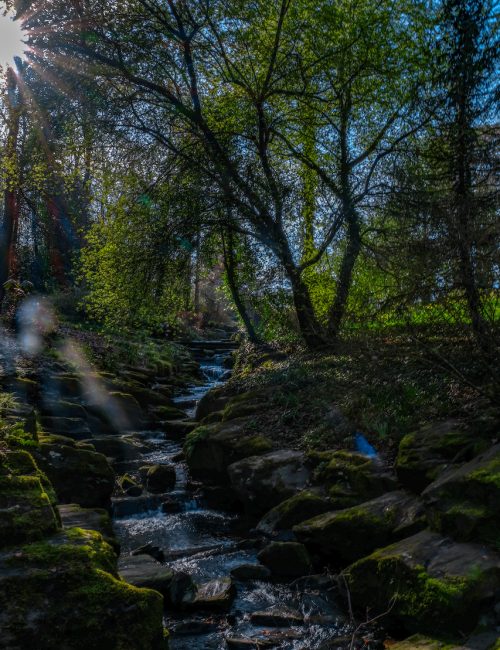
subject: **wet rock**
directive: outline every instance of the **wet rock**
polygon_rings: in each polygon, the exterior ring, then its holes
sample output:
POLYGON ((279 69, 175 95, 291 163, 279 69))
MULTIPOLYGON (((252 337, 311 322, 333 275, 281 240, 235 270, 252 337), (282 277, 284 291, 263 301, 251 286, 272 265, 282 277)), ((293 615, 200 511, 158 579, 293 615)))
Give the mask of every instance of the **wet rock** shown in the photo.
POLYGON ((432 528, 442 533, 463 541, 481 541, 498 549, 500 535, 499 531, 500 513, 500 444, 498 444, 459 468, 448 470, 426 488, 422 495, 426 505, 428 518, 432 528))
POLYGON ((333 509, 344 509, 397 489, 396 477, 388 470, 378 458, 371 458, 362 454, 343 450, 338 451, 314 452, 308 454, 308 460, 314 467, 313 482, 327 488, 333 509))
POLYGON ((174 487, 176 482, 176 473, 174 465, 153 465, 148 470, 146 477, 146 487, 149 492, 156 493, 166 492, 174 487))
POLYGON ((132 556, 144 555, 148 555, 159 562, 164 562, 165 556, 163 550, 159 547, 150 543, 148 543, 138 548, 133 550, 131 553, 132 556))
POLYGON ((186 413, 181 409, 173 405, 164 405, 158 406, 150 407, 148 411, 149 417, 155 422, 164 424, 163 423, 167 421, 173 421, 177 420, 182 421, 186 418, 186 413))
POLYGON ((110 392, 109 395, 110 406, 117 410, 121 416, 125 418, 127 426, 123 428, 136 429, 140 429, 145 425, 145 420, 143 412, 137 400, 133 395, 121 392, 110 392))
POLYGON ((148 555, 143 554, 135 556, 120 556, 118 563, 118 571, 121 578, 133 585, 140 588, 145 588, 157 590, 166 597, 168 593, 174 573, 173 570, 157 561, 148 555))
POLYGON ((184 572, 175 572, 173 576, 166 596, 167 598, 167 602, 174 607, 182 608, 190 604, 194 601, 197 591, 197 587, 190 575, 184 572))
POLYGON ((331 509, 331 505, 327 499, 309 490, 305 490, 280 503, 269 511, 260 521, 256 527, 258 531, 268 535, 271 535, 278 531, 290 529, 295 525, 308 519, 326 512, 331 509))
POLYGON ((148 448, 132 436, 123 436, 111 435, 109 436, 102 436, 96 437, 84 442, 89 442, 94 445, 96 451, 103 454, 107 457, 117 460, 138 460, 148 448))
POLYGON ((347 571, 347 580, 353 604, 362 608, 371 607, 373 615, 384 613, 390 609, 384 618, 384 625, 401 626, 410 633, 417 632, 440 634, 470 633, 475 626, 486 602, 500 589, 500 555, 482 545, 458 543, 430 531, 423 531, 411 537, 379 550, 351 565, 347 571))
POLYGON ((452 464, 468 461, 487 447, 487 441, 480 436, 464 428, 463 424, 453 420, 430 424, 413 433, 406 435, 401 441, 395 467, 398 478, 401 484, 412 491, 419 493, 441 473, 452 464))
POLYGON ((86 420, 74 417, 48 417, 46 416, 41 418, 41 422, 43 429, 47 432, 69 437, 75 440, 83 440, 91 436, 91 431, 86 420))
POLYGON ((302 624, 304 620, 302 614, 297 610, 285 607, 274 607, 261 611, 257 611, 251 614, 251 622, 255 625, 274 627, 284 627, 298 625, 302 624))
POLYGON ((163 423, 166 437, 168 439, 175 439, 173 440, 184 439, 192 431, 199 426, 199 423, 191 420, 179 419, 181 420, 168 420, 163 423))
POLYGON ((55 401, 50 401, 43 404, 43 413, 46 415, 67 418, 77 418, 83 420, 87 420, 87 413, 84 407, 80 403, 64 400, 59 400, 55 401))
POLYGON ((226 610, 230 607, 235 594, 234 586, 232 582, 231 578, 219 578, 199 585, 194 599, 191 604, 194 607, 202 609, 221 610, 226 610))
POLYGON ((83 508, 76 504, 60 504, 58 508, 62 524, 64 528, 78 528, 97 531, 102 535, 103 539, 113 547, 115 551, 119 551, 119 543, 115 536, 110 516, 107 510, 100 508, 83 508))
POLYGON ((244 581, 251 580, 266 580, 270 578, 271 574, 270 570, 265 566, 258 564, 243 564, 231 570, 231 576, 236 580, 244 581))
POLYGON ((273 574, 285 577, 297 577, 307 575, 311 572, 312 566, 310 558, 306 548, 303 544, 292 542, 272 542, 258 553, 258 560, 267 567, 273 574))
POLYGON ((59 438, 48 437, 43 439, 40 445, 34 452, 37 462, 49 478, 61 503, 76 503, 83 507, 108 507, 114 486, 114 472, 105 456, 99 453, 65 442, 61 443, 59 438))
POLYGON ((282 631, 271 635, 269 634, 252 637, 226 637, 226 643, 228 648, 240 649, 244 650, 251 649, 259 650, 263 648, 274 648, 283 647, 283 643, 288 643, 301 639, 302 635, 294 631, 282 631))
POLYGON ((161 507, 165 497, 161 495, 142 495, 138 497, 120 497, 112 499, 112 508, 114 517, 125 517, 146 512, 157 509, 161 507))
POLYGON ((174 498, 166 497, 163 501, 161 508, 163 513, 169 514, 173 514, 177 513, 182 512, 183 508, 181 503, 174 498))
POLYGON ((269 508, 277 505, 305 488, 310 478, 310 473, 305 463, 304 455, 300 452, 289 450, 281 450, 258 456, 253 456, 232 464, 228 469, 231 484, 237 496, 251 513, 260 514, 266 512, 269 508))
POLYGON ((293 529, 299 541, 305 544, 310 551, 318 554, 330 564, 341 566, 367 555, 375 549, 422 530, 427 525, 422 503, 412 495, 401 491, 395 491, 348 509, 340 510, 323 514, 303 522, 293 529))
POLYGON ((211 621, 196 619, 184 620, 170 627, 171 634, 177 636, 185 636, 204 635, 209 634, 219 629, 218 623, 211 621))
POLYGON ((186 461, 193 476, 198 479, 211 481, 217 483, 228 483, 228 467, 234 462, 247 457, 267 453, 272 448, 272 444, 265 436, 244 432, 248 420, 244 418, 224 423, 199 426, 187 436, 184 446, 186 461))

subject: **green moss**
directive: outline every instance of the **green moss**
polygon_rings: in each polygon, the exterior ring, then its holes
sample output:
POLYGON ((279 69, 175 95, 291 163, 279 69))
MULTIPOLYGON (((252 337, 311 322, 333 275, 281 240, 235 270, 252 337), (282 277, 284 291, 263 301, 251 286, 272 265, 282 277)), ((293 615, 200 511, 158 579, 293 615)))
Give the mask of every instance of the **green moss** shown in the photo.
POLYGON ((192 454, 196 445, 203 441, 207 439, 216 431, 216 427, 212 426, 203 425, 198 427, 188 434, 186 437, 184 445, 184 451, 188 459, 192 454))
POLYGON ((470 473, 468 476, 469 480, 474 481, 500 490, 500 458, 495 458, 479 469, 470 473))

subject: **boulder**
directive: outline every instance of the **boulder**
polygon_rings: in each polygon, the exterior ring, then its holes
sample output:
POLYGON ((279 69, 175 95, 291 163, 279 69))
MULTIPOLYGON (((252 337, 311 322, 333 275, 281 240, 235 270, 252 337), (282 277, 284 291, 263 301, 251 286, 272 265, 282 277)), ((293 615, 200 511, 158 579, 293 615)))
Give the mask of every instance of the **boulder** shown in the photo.
POLYGON ((32 544, 13 549, 11 553, 3 553, 0 558, 0 628, 2 632, 1 646, 7 648, 36 648, 40 650, 52 650, 56 648, 70 648, 74 650, 86 650, 90 647, 99 648, 133 648, 139 650, 164 650, 162 596, 154 591, 136 588, 118 579, 116 573, 116 554, 95 531, 83 531, 77 528, 68 530, 32 544))
POLYGON ((117 480, 118 487, 120 488, 121 492, 129 496, 139 496, 143 493, 143 489, 141 485, 134 479, 128 474, 120 476, 117 480))
POLYGON ((173 405, 162 405, 160 406, 153 406, 148 409, 148 414, 152 421, 158 423, 162 423, 168 421, 185 420, 186 416, 186 412, 179 408, 173 405))
POLYGON ((191 604, 192 606, 200 609, 223 610, 229 610, 235 594, 234 586, 230 577, 226 578, 218 578, 199 585, 194 599, 191 604))
POLYGON ((196 411, 195 418, 198 422, 211 413, 222 410, 230 397, 227 394, 227 390, 224 386, 219 388, 216 388, 209 391, 202 397, 198 403, 196 411))
POLYGON ((451 465, 469 460, 482 451, 487 443, 482 437, 465 429, 463 424, 457 421, 450 420, 445 422, 429 424, 417 431, 406 435, 401 441, 395 465, 396 473, 401 484, 409 490, 419 493, 441 473, 451 465))
POLYGON ((164 495, 154 495, 148 494, 135 497, 131 496, 112 498, 112 509, 114 517, 127 517, 133 515, 147 512, 151 510, 160 508, 165 498, 164 495))
POLYGON ((83 442, 90 442, 98 452, 109 458, 120 461, 125 460, 138 460, 147 449, 147 447, 132 436, 123 436, 112 435, 108 436, 101 436, 92 438, 83 442))
POLYGON ((153 465, 148 470, 146 476, 146 485, 148 492, 157 493, 165 492, 174 488, 176 481, 176 473, 174 465, 153 465))
POLYGON ((332 509, 341 509, 350 507, 386 493, 397 489, 396 477, 386 468, 380 459, 371 457, 359 453, 343 450, 338 451, 313 452, 308 455, 309 462, 315 465, 313 482, 327 488, 332 505, 332 509))
POLYGON ((62 504, 58 506, 61 522, 64 528, 77 528, 98 531, 102 536, 104 541, 108 543, 117 551, 119 551, 119 544, 115 536, 110 516, 107 510, 100 508, 83 508, 76 504, 62 504))
POLYGON ((314 492, 308 490, 304 490, 277 505, 273 508, 261 519, 256 527, 258 531, 267 535, 271 535, 279 531, 292 529, 293 526, 308 519, 326 512, 331 509, 331 505, 327 499, 314 492))
POLYGON ((500 550, 500 444, 498 444, 459 468, 452 468, 444 473, 424 490, 423 495, 430 524, 433 529, 462 541, 481 541, 500 550))
POLYGON ((466 634, 473 630, 486 603, 492 599, 500 588, 500 555, 482 545, 458 543, 431 531, 422 531, 415 535, 378 550, 350 566, 345 573, 353 604, 365 610, 369 606, 371 615, 384 614, 384 626, 402 628, 411 633, 428 633, 440 636, 466 634))
POLYGON ((118 565, 118 572, 122 579, 136 587, 143 588, 154 589, 167 597, 174 573, 172 569, 154 559, 150 555, 142 554, 140 555, 123 555, 119 558, 118 565))
POLYGON ((259 552, 258 557, 259 561, 269 569, 272 574, 285 577, 299 577, 311 573, 312 565, 309 555, 305 546, 299 543, 293 542, 272 542, 259 552))
POLYGON ((422 503, 412 495, 401 491, 395 491, 351 508, 322 514, 295 526, 293 530, 299 541, 305 544, 310 551, 318 554, 331 565, 343 566, 370 553, 375 549, 422 530, 427 525, 422 503))
POLYGON ((310 478, 310 472, 305 463, 305 456, 300 452, 289 450, 281 450, 258 456, 253 456, 230 465, 228 471, 231 484, 236 494, 249 512, 256 514, 262 514, 272 507, 291 497, 305 488, 310 478))
POLYGON ((167 602, 174 607, 182 608, 190 604, 194 601, 197 591, 197 587, 190 575, 184 572, 175 572, 172 578, 167 595, 166 593, 167 602))
POLYGON ((270 570, 266 567, 260 564, 243 564, 236 567, 231 570, 231 577, 238 581, 257 580, 266 580, 270 578, 271 574, 270 570))
POLYGON ((173 440, 183 439, 196 428, 200 425, 192 420, 180 419, 178 420, 168 420, 163 423, 166 438, 169 439, 175 439, 173 440))
POLYGON ((50 480, 61 503, 75 503, 83 507, 109 507, 114 485, 114 471, 105 456, 94 451, 63 443, 56 438, 45 438, 34 452, 38 464, 47 475, 50 480))
POLYGON ((41 425, 45 432, 66 436, 75 440, 83 440, 91 436, 91 431, 86 420, 81 418, 73 417, 48 417, 46 416, 41 418, 41 425))
POLYGON ((0 455, 0 547, 37 540, 57 531, 59 527, 59 518, 55 505, 55 494, 47 478, 40 470, 31 455, 25 451, 13 451, 0 455))
POLYGON ((272 447, 272 443, 263 435, 244 432, 247 419, 238 419, 225 423, 218 423, 210 425, 202 425, 187 435, 184 447, 187 463, 192 475, 196 478, 217 483, 228 483, 228 467, 233 463, 244 458, 267 453, 272 447))

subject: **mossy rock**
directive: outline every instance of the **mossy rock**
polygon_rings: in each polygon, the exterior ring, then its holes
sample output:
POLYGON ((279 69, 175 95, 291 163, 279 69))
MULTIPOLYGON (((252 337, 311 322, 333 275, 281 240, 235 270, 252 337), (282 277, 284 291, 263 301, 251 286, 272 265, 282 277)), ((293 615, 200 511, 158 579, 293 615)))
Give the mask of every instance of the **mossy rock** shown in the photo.
POLYGON ((16 451, 6 453, 0 457, 0 535, 1 545, 11 545, 39 539, 58 530, 60 526, 59 516, 55 507, 55 494, 50 483, 45 475, 40 470, 31 455, 25 451, 16 451))
POLYGON ((60 502, 65 503, 76 503, 83 507, 108 507, 114 486, 114 472, 106 457, 102 454, 75 446, 50 442, 48 443, 42 442, 34 454, 38 464, 47 475, 53 486, 60 502))
POLYGON ((227 387, 213 388, 205 394, 200 400, 197 405, 195 419, 199 421, 203 420, 205 417, 214 412, 223 410, 231 396, 227 392, 227 387))
POLYGON ((268 394, 260 390, 253 390, 242 393, 230 398, 222 412, 222 420, 226 421, 242 417, 246 417, 257 413, 262 410, 263 406, 268 400, 268 394))
POLYGON ((266 534, 271 535, 278 531, 289 530, 295 525, 312 517, 326 512, 331 509, 331 505, 328 499, 316 493, 309 490, 304 490, 277 505, 268 512, 260 521, 257 526, 258 530, 266 534))
POLYGON ((65 417, 45 416, 41 418, 41 424, 44 431, 71 438, 75 440, 83 440, 91 436, 91 432, 86 419, 75 417, 65 417))
POLYGON ((451 644, 446 641, 442 641, 421 635, 413 635, 407 639, 391 646, 391 650, 459 650, 463 649, 463 646, 458 646, 455 644, 451 644))
POLYGON ((174 465, 161 465, 157 464, 150 467, 149 468, 146 475, 146 486, 148 491, 154 493, 160 493, 165 492, 174 488, 176 483, 176 471, 174 465))
POLYGON ((442 533, 464 541, 479 541, 490 545, 500 551, 500 443, 459 468, 452 469, 444 473, 433 483, 426 488, 422 495, 426 504, 428 518, 432 528, 442 533))
POLYGON ((323 514, 302 522, 293 529, 299 541, 305 544, 310 551, 316 553, 331 566, 342 566, 366 555, 377 548, 422 530, 426 524, 423 506, 415 497, 400 491, 395 491, 351 508, 323 514))
POLYGON ((244 431, 247 420, 243 418, 220 424, 202 425, 187 435, 184 447, 187 464, 194 477, 218 483, 227 483, 228 479, 227 469, 232 463, 250 456, 262 455, 272 450, 272 444, 270 440, 259 434, 250 434, 244 431))
POLYGON ((154 406, 149 409, 149 414, 154 420, 158 422, 162 422, 170 420, 181 420, 186 418, 186 413, 181 409, 173 405, 163 405, 161 406, 154 406))
POLYGON ((76 528, 96 531, 100 533, 105 541, 118 553, 119 551, 119 544, 115 536, 111 519, 108 511, 101 508, 83 508, 76 504, 60 504, 57 509, 59 511, 61 522, 64 528, 76 528))
POLYGON ((452 464, 459 463, 470 460, 488 446, 488 441, 477 434, 466 429, 462 423, 451 420, 439 423, 428 424, 417 431, 406 435, 401 441, 395 465, 396 472, 399 480, 403 486, 415 492, 419 493, 452 464))
POLYGON ((393 625, 397 629, 404 628, 410 633, 429 633, 439 636, 467 634, 473 630, 486 604, 493 598, 500 587, 500 555, 481 545, 458 543, 430 531, 423 531, 411 537, 379 550, 351 565, 346 571, 346 578, 353 604, 364 610, 369 607, 372 615, 385 613, 384 624, 389 630, 393 625))
POLYGON ((159 650, 165 648, 162 620, 163 611, 161 595, 154 591, 136 588, 119 579, 116 574, 116 555, 97 532, 72 529, 40 542, 24 546, 11 553, 0 556, 0 617, 2 632, 2 642, 6 647, 33 648, 48 650, 55 648, 71 648, 75 650, 86 650, 90 647, 101 649, 127 650, 132 647, 141 650, 159 650))
POLYGON ((309 485, 310 477, 310 472, 303 453, 292 450, 283 449, 256 456, 251 456, 230 465, 228 469, 229 478, 235 494, 248 512, 257 515, 262 515, 271 507, 275 506, 305 489, 309 485))
POLYGON ((298 577, 311 574, 312 566, 310 557, 305 546, 299 543, 293 542, 272 542, 259 552, 258 557, 259 561, 270 570, 273 575, 284 577, 298 577))
POLYGON ((322 452, 320 456, 308 454, 308 460, 316 465, 313 477, 314 483, 324 486, 328 489, 333 508, 346 508, 393 490, 397 489, 397 482, 395 477, 377 460, 358 453, 345 450, 340 451, 322 452))

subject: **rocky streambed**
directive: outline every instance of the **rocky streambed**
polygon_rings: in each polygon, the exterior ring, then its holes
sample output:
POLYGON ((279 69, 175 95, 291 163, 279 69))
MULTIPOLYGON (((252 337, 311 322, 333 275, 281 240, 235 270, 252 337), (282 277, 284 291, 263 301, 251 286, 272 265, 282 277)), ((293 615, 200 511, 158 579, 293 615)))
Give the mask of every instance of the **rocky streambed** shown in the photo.
MULTIPOLYGON (((485 422, 471 428, 456 420, 429 424, 402 439, 395 463, 388 463, 338 413, 329 424, 340 441, 333 450, 307 452, 285 447, 255 416, 276 407, 276 384, 263 382, 244 392, 228 380, 233 343, 222 341, 192 343, 190 352, 155 347, 147 362, 121 363, 113 372, 96 372, 72 344, 60 347, 65 360, 48 358, 36 366, 15 362, 16 346, 9 344, 7 360, 0 355, 0 378, 2 385, 0 467, 0 618, 1 648, 86 648, 155 650, 166 647, 162 629, 167 628, 170 648, 259 648, 355 650, 360 648, 498 650, 500 617, 500 454, 496 423, 485 422)), ((265 352, 262 362, 273 363, 273 355, 265 352)))
MULTIPOLYGON (((295 556, 282 550, 281 575, 272 572, 266 565, 265 549, 267 542, 261 531, 252 530, 253 520, 241 512, 222 510, 217 503, 232 501, 192 480, 184 460, 183 439, 167 427, 165 431, 145 431, 140 433, 151 449, 132 460, 116 463, 114 468, 140 483, 147 466, 152 464, 172 468, 174 475, 167 494, 117 498, 113 499, 114 529, 121 546, 119 570, 123 578, 135 585, 160 589, 168 603, 165 623, 170 632, 171 649, 261 647, 304 648, 343 647, 351 629, 338 597, 336 582, 327 575, 311 575, 312 567, 307 556, 298 564, 295 556)), ((175 404, 186 411, 185 427, 190 428, 198 403, 208 391, 221 386, 228 375, 230 352, 207 342, 201 352, 193 351, 199 360, 203 383, 192 387, 174 398, 175 404)))

